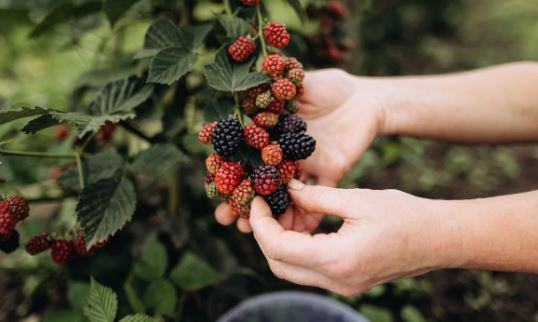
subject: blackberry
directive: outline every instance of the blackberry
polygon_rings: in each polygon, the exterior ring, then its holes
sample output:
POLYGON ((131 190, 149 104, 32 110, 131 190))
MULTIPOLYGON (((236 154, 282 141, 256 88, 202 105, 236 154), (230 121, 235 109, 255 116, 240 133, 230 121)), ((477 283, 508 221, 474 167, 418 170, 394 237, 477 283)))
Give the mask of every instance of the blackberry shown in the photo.
POLYGON ((284 115, 286 114, 281 115, 278 123, 276 127, 276 130, 279 135, 286 133, 304 133, 307 129, 307 124, 300 116, 293 114, 284 115))
POLYGON ((278 142, 282 149, 284 154, 284 159, 289 160, 303 160, 309 157, 315 150, 316 142, 314 138, 306 134, 302 133, 284 133, 280 138, 278 142))
POLYGON ((264 197, 264 198, 275 215, 281 215, 286 211, 290 204, 290 198, 286 189, 283 185, 276 191, 269 195, 264 197))
POLYGON ((240 123, 237 119, 232 118, 228 118, 217 123, 217 126, 214 132, 213 137, 213 142, 215 151, 220 155, 225 157, 230 156, 236 152, 240 145, 242 141, 243 137, 243 130, 240 123))
POLYGON ((19 237, 19 233, 15 230, 14 230, 8 239, 0 242, 0 250, 7 254, 9 254, 16 250, 19 246, 19 242, 20 238, 19 237))

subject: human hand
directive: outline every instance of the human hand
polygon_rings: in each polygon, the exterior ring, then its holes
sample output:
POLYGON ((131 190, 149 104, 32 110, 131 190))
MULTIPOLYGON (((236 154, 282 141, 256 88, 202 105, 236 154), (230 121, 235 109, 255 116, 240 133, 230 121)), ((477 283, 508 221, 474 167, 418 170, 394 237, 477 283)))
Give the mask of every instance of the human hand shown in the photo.
MULTIPOLYGON (((327 69, 308 73, 304 81, 305 93, 298 99, 301 107, 299 114, 304 118, 308 125, 308 133, 317 140, 316 150, 311 157, 301 163, 304 175, 303 179, 314 178, 320 185, 335 186, 359 158, 382 129, 384 117, 383 108, 380 97, 377 92, 369 88, 369 83, 338 69, 327 69)), ((293 218, 294 224, 301 229, 312 231, 318 226, 323 216, 318 213, 307 213, 301 216, 293 218)), ((237 219, 227 204, 221 204, 216 210, 215 215, 218 222, 224 225, 230 225, 237 219)), ((239 218, 236 223, 241 232, 250 232, 251 228, 247 219, 239 218)), ((286 225, 287 217, 282 217, 282 224, 286 225)))
POLYGON ((252 206, 250 222, 255 237, 268 261, 271 269, 276 276, 297 284, 320 287, 347 296, 354 295, 365 291, 376 285, 402 277, 419 275, 434 269, 459 265, 460 255, 459 238, 454 238, 459 230, 443 215, 436 213, 435 201, 415 197, 396 190, 388 190, 338 189, 320 186, 307 186, 298 181, 292 181, 290 194, 295 204, 282 216, 283 225, 272 217, 271 211, 262 198, 256 198, 252 206), (337 233, 312 235, 308 233, 301 233, 299 229, 289 230, 293 211, 299 214, 303 212, 332 214, 343 218, 343 224, 337 233))

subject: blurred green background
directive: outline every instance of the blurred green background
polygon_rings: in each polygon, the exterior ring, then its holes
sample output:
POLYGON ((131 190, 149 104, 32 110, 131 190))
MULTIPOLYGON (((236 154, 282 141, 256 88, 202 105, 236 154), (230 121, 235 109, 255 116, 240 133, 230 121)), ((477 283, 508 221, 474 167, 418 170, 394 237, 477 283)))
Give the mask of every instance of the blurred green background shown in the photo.
MULTIPOLYGON (((538 60, 538 2, 534 0, 435 0, 365 0, 348 2, 350 9, 347 31, 354 43, 352 60, 339 66, 353 73, 365 75, 391 75, 444 73, 521 60, 538 60)), ((538 189, 538 145, 498 146, 467 146, 403 138, 383 138, 378 140, 342 183, 345 187, 396 188, 418 195, 435 198, 471 198, 538 189)), ((127 26, 125 33, 110 33, 108 29, 89 18, 58 27, 55 32, 30 40, 27 35, 32 29, 32 22, 26 16, 6 15, 0 10, 0 106, 39 105, 61 109, 68 105, 73 85, 84 72, 113 64, 118 45, 125 51, 134 52, 142 46, 143 35, 150 22, 139 21, 127 26), (7 22, 13 19, 21 20, 16 26, 7 22)), ((359 309, 375 322, 470 321, 538 321, 538 275, 467 271, 442 271, 377 287, 361 297, 342 300, 359 309)), ((285 17, 293 28, 298 26, 295 16, 284 11, 286 7, 276 1, 270 5, 283 13, 274 16, 285 17)), ((19 135, 15 140, 30 146, 40 143, 19 135)), ((0 137, 5 138, 13 128, 0 128, 0 137)), ((0 275, 0 282, 7 283, 9 277, 0 275)), ((37 11, 32 19, 41 19, 37 11)), ((0 7, 6 0, 0 0, 0 7)))

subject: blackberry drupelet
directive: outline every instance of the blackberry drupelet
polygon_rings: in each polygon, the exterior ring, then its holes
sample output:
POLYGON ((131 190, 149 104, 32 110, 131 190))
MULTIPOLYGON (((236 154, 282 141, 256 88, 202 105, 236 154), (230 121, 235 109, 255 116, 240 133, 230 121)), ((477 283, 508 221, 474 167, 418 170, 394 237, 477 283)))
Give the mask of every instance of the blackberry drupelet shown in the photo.
POLYGON ((314 138, 306 134, 302 133, 284 133, 278 141, 283 151, 285 160, 303 160, 309 157, 315 150, 316 142, 314 138))
POLYGON ((285 186, 283 186, 273 193, 269 195, 264 197, 264 198, 275 215, 280 215, 284 213, 290 204, 290 198, 286 189, 285 186))
POLYGON ((243 130, 240 123, 237 119, 233 118, 228 118, 217 123, 217 126, 214 132, 213 137, 213 142, 215 151, 221 156, 225 157, 230 156, 236 152, 240 145, 242 141, 243 137, 243 130))

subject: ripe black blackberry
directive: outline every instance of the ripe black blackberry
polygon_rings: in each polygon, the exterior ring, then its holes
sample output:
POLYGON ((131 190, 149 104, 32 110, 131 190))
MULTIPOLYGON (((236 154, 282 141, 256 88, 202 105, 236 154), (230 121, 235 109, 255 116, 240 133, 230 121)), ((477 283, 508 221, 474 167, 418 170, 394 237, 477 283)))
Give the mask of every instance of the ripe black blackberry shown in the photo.
POLYGON ((19 233, 15 230, 14 230, 8 239, 3 241, 0 241, 0 250, 7 254, 9 254, 16 250, 19 246, 19 233))
POLYGON ((279 121, 276 127, 276 131, 279 136, 285 133, 302 133, 306 132, 307 128, 307 124, 302 118, 295 114, 282 114, 279 119, 279 121))
POLYGON ((264 197, 264 198, 275 215, 280 215, 284 213, 290 204, 290 198, 286 189, 285 186, 281 186, 278 190, 273 193, 269 195, 264 197))
POLYGON ((314 138, 306 134, 302 133, 283 133, 278 142, 283 151, 285 161, 286 160, 303 160, 309 157, 315 150, 316 142, 314 138))
POLYGON ((213 142, 215 151, 221 156, 226 157, 230 156, 236 152, 240 145, 243 139, 243 130, 240 123, 237 119, 233 118, 229 118, 218 122, 215 130, 213 136, 213 142))

